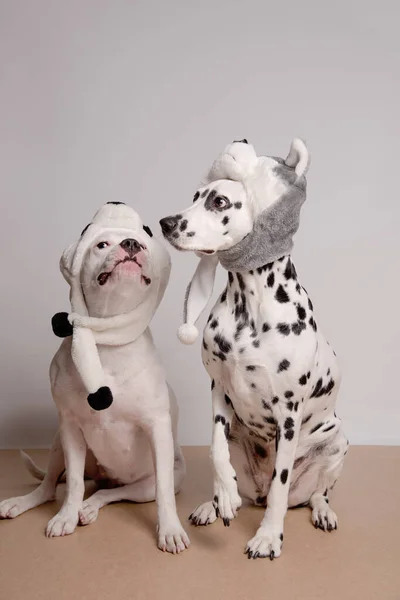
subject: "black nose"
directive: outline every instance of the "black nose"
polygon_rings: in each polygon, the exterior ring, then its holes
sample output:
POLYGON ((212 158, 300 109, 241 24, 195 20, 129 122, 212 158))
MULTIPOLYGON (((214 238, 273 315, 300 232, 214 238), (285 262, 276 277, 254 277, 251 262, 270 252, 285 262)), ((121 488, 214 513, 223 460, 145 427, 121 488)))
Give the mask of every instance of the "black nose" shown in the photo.
POLYGON ((175 216, 169 216, 171 217, 167 217, 160 220, 160 224, 163 234, 170 234, 177 228, 178 222, 178 218, 175 216))
POLYGON ((141 250, 141 246, 140 245, 136 240, 131 238, 128 238, 123 240, 120 244, 120 245, 130 256, 134 256, 136 254, 141 250))

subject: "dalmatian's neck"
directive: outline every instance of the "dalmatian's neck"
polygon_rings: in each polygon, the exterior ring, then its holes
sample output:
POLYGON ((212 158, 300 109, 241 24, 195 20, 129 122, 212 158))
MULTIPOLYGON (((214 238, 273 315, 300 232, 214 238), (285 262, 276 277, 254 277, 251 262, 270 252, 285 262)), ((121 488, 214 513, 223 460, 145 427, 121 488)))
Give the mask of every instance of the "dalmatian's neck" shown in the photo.
MULTIPOLYGON (((228 284, 226 290, 226 296, 228 304, 234 306, 234 313, 237 321, 244 320, 244 321, 259 320, 260 316, 263 318, 272 313, 279 313, 286 307, 288 303, 292 304, 294 299, 300 292, 301 288, 298 282, 295 268, 288 254, 275 261, 253 270, 245 272, 228 273, 228 284)), ((221 297, 222 301, 225 293, 221 297)))

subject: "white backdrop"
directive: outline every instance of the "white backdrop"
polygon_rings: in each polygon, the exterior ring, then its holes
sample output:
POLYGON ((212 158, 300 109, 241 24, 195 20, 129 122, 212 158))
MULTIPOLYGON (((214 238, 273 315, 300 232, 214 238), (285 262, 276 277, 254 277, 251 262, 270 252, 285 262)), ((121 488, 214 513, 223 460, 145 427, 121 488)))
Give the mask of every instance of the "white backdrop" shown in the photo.
MULTIPOLYGON (((156 232, 159 218, 188 206, 202 173, 226 143, 246 136, 261 154, 286 155, 292 136, 305 137, 312 155, 308 193, 293 257, 301 280, 313 299, 320 325, 341 359, 344 375, 339 410, 352 443, 400 444, 399 353, 399 234, 400 216, 397 178, 399 171, 399 2, 361 0, 282 2, 264 0, 138 1, 108 0, 0 0, 0 86, 1 310, 0 314, 1 346, 0 447, 48 446, 56 426, 56 414, 49 392, 47 369, 58 343, 50 331, 52 313, 68 309, 67 288, 57 268, 62 249, 77 237, 101 203, 111 200, 130 202, 156 232)), ((171 282, 152 328, 181 407, 180 438, 184 444, 207 444, 210 439, 210 402, 208 377, 201 364, 199 347, 181 347, 174 333, 181 320, 184 291, 196 263, 194 255, 174 253, 171 282)))

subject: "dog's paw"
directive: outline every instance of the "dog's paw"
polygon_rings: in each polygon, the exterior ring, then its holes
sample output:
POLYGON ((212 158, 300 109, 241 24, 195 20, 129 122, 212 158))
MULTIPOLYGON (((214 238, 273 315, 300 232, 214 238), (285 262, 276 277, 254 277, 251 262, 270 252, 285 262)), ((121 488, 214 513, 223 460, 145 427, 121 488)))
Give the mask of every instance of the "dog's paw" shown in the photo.
POLYGON ((69 508, 67 509, 61 509, 59 513, 52 518, 49 522, 46 529, 46 537, 58 537, 68 535, 74 532, 79 520, 78 510, 69 508))
POLYGON ((338 520, 336 515, 334 511, 327 505, 323 505, 317 507, 313 509, 312 514, 312 522, 315 528, 330 532, 337 529, 338 524, 338 520))
POLYGON ((215 494, 213 502, 217 517, 221 517, 225 526, 229 526, 231 521, 237 516, 237 513, 242 504, 242 500, 238 494, 236 482, 228 488, 228 487, 223 484, 217 483, 214 487, 215 494))
POLYGON ((79 520, 81 525, 87 525, 92 523, 97 520, 99 509, 96 504, 94 504, 90 499, 82 503, 82 507, 79 512, 79 520))
POLYGON ((178 520, 178 523, 173 526, 161 527, 158 528, 158 548, 164 552, 169 552, 175 554, 182 552, 190 546, 190 542, 189 538, 178 520))
POLYGON ((264 558, 268 557, 272 560, 280 556, 283 539, 283 534, 270 531, 269 528, 264 527, 260 527, 254 537, 246 544, 245 552, 249 559, 264 558))
POLYGON ((208 525, 216 521, 217 517, 217 513, 216 506, 213 501, 210 501, 199 505, 189 517, 190 524, 197 526, 203 526, 208 525))
POLYGON ((8 499, 0 502, 0 519, 11 519, 16 517, 26 511, 30 507, 26 507, 26 499, 22 496, 8 499))

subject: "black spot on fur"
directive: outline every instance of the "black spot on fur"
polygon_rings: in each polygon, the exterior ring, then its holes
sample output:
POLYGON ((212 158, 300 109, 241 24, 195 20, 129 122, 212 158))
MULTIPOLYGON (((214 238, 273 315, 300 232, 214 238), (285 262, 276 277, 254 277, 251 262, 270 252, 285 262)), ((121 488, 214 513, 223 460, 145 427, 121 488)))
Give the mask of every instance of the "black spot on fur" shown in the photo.
POLYGON ((227 289, 225 289, 221 296, 221 300, 220 298, 221 303, 225 302, 227 297, 227 289))
POLYGON ((297 310, 298 318, 301 320, 305 320, 306 318, 306 311, 302 305, 300 304, 298 304, 296 308, 297 308, 297 310))
POLYGON ((236 273, 237 278, 240 290, 243 292, 245 290, 245 286, 246 287, 244 282, 243 277, 240 273, 236 273))
POLYGON ((276 327, 277 327, 277 329, 282 335, 287 336, 290 334, 290 327, 288 324, 284 323, 278 323, 276 327))
POLYGON ((220 334, 219 333, 214 337, 214 341, 218 346, 221 352, 225 354, 230 352, 232 348, 231 344, 220 334))
POLYGON ((292 411, 294 407, 294 403, 291 401, 290 401, 286 403, 286 406, 289 411, 292 411))
POLYGON ((213 319, 213 320, 210 324, 210 328, 212 329, 216 329, 218 326, 218 321, 217 319, 213 319))
POLYGON ((309 297, 308 300, 308 305, 311 311, 312 310, 313 312, 313 305, 311 300, 310 299, 309 297))
POLYGON ((203 338, 202 345, 203 343, 203 347, 206 351, 208 350, 208 346, 204 339, 203 338))
POLYGON ((317 395, 322 388, 323 382, 322 378, 319 378, 312 392, 310 397, 312 398, 317 396, 317 395))
POLYGON ((201 194, 197 191, 194 196, 193 198, 193 202, 196 202, 198 199, 200 195, 201 194))
POLYGON ((124 202, 116 201, 110 201, 106 203, 109 204, 118 205, 122 205, 126 204, 124 202))
POLYGON ((311 414, 309 415, 302 420, 302 425, 306 424, 311 418, 312 416, 311 414))
POLYGON ((280 537, 281 542, 283 542, 284 537, 283 536, 283 532, 282 534, 281 532, 280 537))
POLYGON ((298 322, 292 324, 292 332, 296 335, 300 335, 302 331, 306 329, 306 324, 302 321, 299 320, 298 322))
POLYGON ((290 368, 290 362, 286 359, 284 359, 279 363, 278 368, 278 373, 284 371, 288 370, 289 366, 290 368))
POLYGON ((268 323, 265 322, 262 327, 262 332, 265 333, 267 332, 271 329, 268 323))
POLYGON ((272 403, 275 404, 277 404, 279 402, 279 398, 276 396, 275 395, 272 399, 272 403))
POLYGON ((299 404, 298 400, 296 403, 295 401, 294 407, 294 411, 297 412, 298 410, 299 404))
POLYGON ((302 375, 299 379, 299 384, 302 385, 306 385, 307 381, 307 379, 306 375, 302 375))
POLYGON ((229 218, 230 217, 226 216, 222 219, 222 223, 225 227, 229 222, 229 218))
POLYGON ((293 391, 289 390, 287 391, 286 391, 284 395, 286 396, 284 397, 288 399, 292 397, 293 397, 294 394, 293 391))
POLYGON ((242 203, 240 202, 236 202, 235 201, 234 206, 236 209, 240 209, 242 207, 242 203))
POLYGON ((314 433, 315 432, 323 426, 323 423, 319 423, 310 430, 310 434, 314 433))
POLYGON ((280 477, 282 484, 285 484, 287 482, 288 476, 288 469, 283 469, 281 472, 280 477))
POLYGON ((224 433, 227 440, 229 440, 230 434, 230 424, 227 422, 226 421, 224 428, 224 433))
POLYGON ((293 429, 290 429, 285 432, 285 438, 289 441, 291 441, 292 440, 294 436, 294 432, 293 429))
POLYGON ((215 383, 214 378, 211 383, 211 390, 213 390, 215 386, 215 383))
POLYGON ((182 232, 186 230, 187 229, 188 221, 185 219, 181 221, 180 227, 180 231, 182 232))
POLYGON ((334 428, 335 426, 335 424, 333 424, 327 427, 322 430, 323 432, 327 432, 334 428))
POLYGON ((288 280, 293 278, 294 280, 296 275, 295 270, 290 258, 288 258, 284 272, 284 277, 288 280))
POLYGON ((287 429, 293 428, 295 423, 292 417, 287 417, 284 423, 284 428, 287 429))
POLYGON ((189 231, 186 235, 188 236, 186 237, 192 237, 196 234, 195 233, 194 231, 190 232, 189 231))
POLYGON ((256 366, 252 365, 247 365, 246 368, 247 371, 254 371, 256 368, 256 366))
POLYGON ((252 344, 255 348, 259 348, 260 344, 260 341, 258 340, 254 340, 252 343, 252 344))
POLYGON ((311 318, 310 316, 309 323, 311 327, 312 327, 315 332, 317 331, 317 326, 315 321, 312 316, 311 318))
POLYGON ((225 394, 225 401, 227 405, 232 405, 232 401, 231 400, 227 394, 225 394))
POLYGON ((225 416, 217 414, 214 420, 216 424, 219 422, 224 426, 226 422, 225 416))
POLYGON ((272 479, 273 481, 276 476, 276 469, 274 468, 272 476, 272 479))
POLYGON ((234 277, 233 279, 233 276, 232 271, 231 273, 229 270, 228 275, 229 284, 232 285, 234 277))
POLYGON ((276 419, 273 417, 269 416, 267 417, 263 417, 263 420, 269 424, 274 425, 276 425, 276 419))
POLYGON ((268 275, 267 279, 267 283, 268 287, 273 287, 275 282, 275 276, 274 272, 272 272, 268 275))

